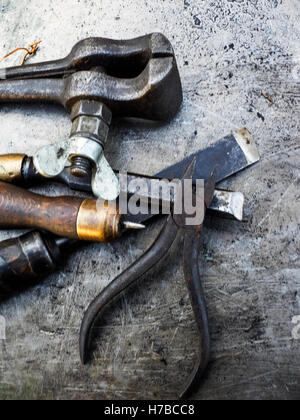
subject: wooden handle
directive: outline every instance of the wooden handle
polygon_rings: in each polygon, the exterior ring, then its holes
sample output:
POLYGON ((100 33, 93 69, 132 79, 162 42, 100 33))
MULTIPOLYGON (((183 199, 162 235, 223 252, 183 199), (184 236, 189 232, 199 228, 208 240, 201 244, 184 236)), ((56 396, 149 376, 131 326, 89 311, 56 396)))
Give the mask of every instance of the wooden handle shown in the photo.
POLYGON ((75 239, 78 239, 76 226, 78 213, 83 200, 75 197, 64 197, 50 198, 35 194, 10 184, 0 182, 0 228, 35 228, 49 231, 59 236, 75 239))
POLYGON ((32 193, 28 191, 10 184, 0 182, 0 228, 27 228, 40 229, 48 231, 64 238, 77 239, 99 242, 109 242, 119 237, 122 231, 121 226, 121 218, 117 211, 112 204, 93 199, 85 199, 67 196, 61 197, 51 198, 32 193))

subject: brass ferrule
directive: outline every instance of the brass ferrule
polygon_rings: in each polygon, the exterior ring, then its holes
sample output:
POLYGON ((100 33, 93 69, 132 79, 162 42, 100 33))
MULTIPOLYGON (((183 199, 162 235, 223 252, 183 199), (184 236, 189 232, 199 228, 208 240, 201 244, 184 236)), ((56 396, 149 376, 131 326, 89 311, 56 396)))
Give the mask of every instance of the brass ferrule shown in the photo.
POLYGON ((0 158, 0 180, 6 182, 13 183, 13 182, 22 180, 22 168, 23 162, 26 157, 26 155, 22 154, 8 154, 6 155, 1 155, 0 158))
POLYGON ((86 199, 81 205, 78 213, 77 222, 77 234, 79 239, 81 240, 97 242, 109 242, 119 237, 121 233, 121 216, 113 203, 92 199, 86 199))

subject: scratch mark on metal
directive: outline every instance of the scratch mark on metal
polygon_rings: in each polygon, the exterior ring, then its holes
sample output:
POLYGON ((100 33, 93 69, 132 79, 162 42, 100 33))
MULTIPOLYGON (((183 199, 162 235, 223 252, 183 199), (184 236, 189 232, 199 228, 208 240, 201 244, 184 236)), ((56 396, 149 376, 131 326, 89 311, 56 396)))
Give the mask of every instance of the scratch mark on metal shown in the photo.
POLYGON ((288 194, 290 190, 300 178, 300 173, 289 186, 283 194, 282 196, 270 210, 257 225, 259 227, 263 226, 262 225, 278 207, 282 202, 285 198, 287 194, 288 194))

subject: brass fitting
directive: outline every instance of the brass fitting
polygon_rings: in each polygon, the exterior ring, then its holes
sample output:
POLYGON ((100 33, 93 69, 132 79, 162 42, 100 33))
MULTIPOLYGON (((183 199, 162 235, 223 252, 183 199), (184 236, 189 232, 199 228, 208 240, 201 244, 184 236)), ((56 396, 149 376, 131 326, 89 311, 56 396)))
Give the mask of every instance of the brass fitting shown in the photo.
POLYGON ((109 242, 119 237, 122 233, 121 224, 121 217, 116 207, 113 203, 101 200, 87 199, 81 204, 78 214, 77 221, 77 234, 79 239, 82 240, 97 242, 109 242))
POLYGON ((27 155, 21 154, 6 154, 8 155, 4 155, 0 156, 0 180, 6 182, 13 183, 14 181, 18 181, 22 180, 22 168, 23 162, 26 156, 27 155))

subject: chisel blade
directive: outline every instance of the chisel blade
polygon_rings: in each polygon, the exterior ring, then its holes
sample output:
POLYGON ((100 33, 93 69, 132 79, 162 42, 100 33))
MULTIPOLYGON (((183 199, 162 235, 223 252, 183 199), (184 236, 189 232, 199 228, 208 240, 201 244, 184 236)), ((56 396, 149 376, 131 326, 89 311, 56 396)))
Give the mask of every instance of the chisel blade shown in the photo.
POLYGON ((235 192, 219 190, 215 190, 214 196, 209 208, 209 210, 213 211, 217 214, 222 216, 222 217, 235 219, 239 221, 244 221, 244 205, 245 199, 244 195, 240 192, 235 192))
MULTIPOLYGON (((213 145, 194 154, 189 156, 180 162, 169 167, 156 174, 152 179, 156 178, 161 179, 180 179, 187 165, 194 157, 196 160, 193 182, 199 179, 205 180, 209 178, 213 170, 217 167, 217 183, 222 181, 252 165, 260 160, 259 152, 253 139, 247 129, 245 128, 223 138, 213 145)), ((243 194, 239 192, 224 191, 216 189, 213 200, 209 209, 217 214, 235 219, 239 221, 243 220, 244 203, 245 199, 243 194)), ((130 216, 134 221, 145 222, 153 216, 147 215, 130 216)), ((140 197, 147 200, 151 198, 159 200, 161 197, 151 197, 151 187, 145 190, 148 191, 145 197, 140 197)), ((150 184, 151 177, 147 180, 150 184)), ((127 189, 127 192, 135 193, 127 189)), ((137 178, 142 176, 135 175, 137 178)))
POLYGON ((196 162, 194 177, 194 181, 197 179, 207 179, 217 165, 217 183, 218 183, 259 161, 260 157, 255 143, 248 130, 245 128, 225 137, 217 142, 213 145, 188 157, 180 162, 165 169, 154 176, 159 178, 174 179, 179 179, 187 165, 195 156, 196 162))
MULTIPOLYGON (((163 194, 161 189, 158 187, 158 183, 162 181, 158 178, 152 177, 145 177, 138 175, 131 174, 127 179, 127 182, 123 183, 123 179, 121 182, 121 196, 123 200, 125 196, 126 207, 127 209, 127 201, 128 197, 135 196, 135 202, 138 198, 140 206, 141 206, 149 209, 148 213, 135 215, 129 213, 129 221, 141 223, 145 222, 153 217, 153 215, 158 214, 160 209, 164 206, 174 205, 175 201, 174 191, 170 189, 167 194, 163 194), (154 207, 158 212, 151 213, 150 206, 153 211, 154 207)), ((234 219, 238 221, 243 221, 244 217, 244 205, 245 199, 243 193, 216 189, 214 193, 213 199, 209 207, 209 210, 222 217, 234 219)))

